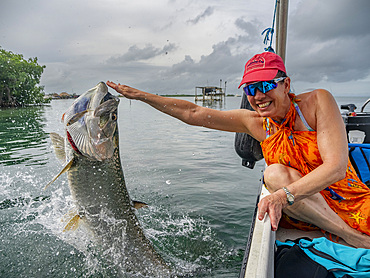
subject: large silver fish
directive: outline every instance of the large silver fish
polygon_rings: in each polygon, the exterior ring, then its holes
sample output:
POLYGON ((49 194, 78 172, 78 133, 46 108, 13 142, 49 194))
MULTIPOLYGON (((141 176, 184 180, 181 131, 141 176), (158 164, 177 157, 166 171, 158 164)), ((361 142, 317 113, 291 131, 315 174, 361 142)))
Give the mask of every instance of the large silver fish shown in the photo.
POLYGON ((68 171, 68 180, 71 193, 76 205, 75 211, 69 214, 65 230, 74 230, 81 222, 92 231, 94 241, 106 258, 116 271, 115 276, 134 277, 169 277, 171 273, 170 269, 154 249, 150 241, 146 238, 135 213, 135 205, 139 206, 144 204, 137 202, 133 202, 130 198, 125 184, 123 172, 120 161, 117 122, 117 108, 120 100, 109 93, 106 84, 102 82, 95 87, 81 95, 64 114, 63 118, 66 134, 65 139, 55 133, 50 134, 57 157, 64 162, 64 168, 47 186, 63 173, 68 171))

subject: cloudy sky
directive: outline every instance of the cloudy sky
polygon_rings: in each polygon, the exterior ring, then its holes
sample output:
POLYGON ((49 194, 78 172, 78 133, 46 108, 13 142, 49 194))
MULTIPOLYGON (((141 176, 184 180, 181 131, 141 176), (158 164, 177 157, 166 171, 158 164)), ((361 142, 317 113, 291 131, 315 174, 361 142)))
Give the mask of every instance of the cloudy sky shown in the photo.
MULTIPOLYGON (((46 66, 41 82, 47 93, 66 91, 79 94, 94 86, 100 81, 112 80, 151 92, 160 94, 193 93, 195 86, 218 86, 227 80, 227 93, 242 94, 237 88, 242 76, 245 62, 256 53, 264 52, 262 30, 271 27, 275 0, 154 0, 85 0, 2 0, 0 6, 0 45, 3 49, 22 54, 26 58, 37 57, 40 64, 46 66)), ((319 87, 327 89, 337 96, 351 94, 370 97, 370 0, 291 0, 289 8, 287 55, 286 66, 296 92, 319 87)))

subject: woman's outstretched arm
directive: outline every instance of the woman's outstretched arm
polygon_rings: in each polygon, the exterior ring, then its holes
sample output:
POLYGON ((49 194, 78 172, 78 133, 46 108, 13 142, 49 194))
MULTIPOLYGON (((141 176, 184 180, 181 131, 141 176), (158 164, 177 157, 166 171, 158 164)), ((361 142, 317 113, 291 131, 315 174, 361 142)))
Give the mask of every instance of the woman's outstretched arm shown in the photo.
POLYGON ((108 81, 107 85, 114 89, 119 93, 127 98, 139 100, 148 104, 160 111, 178 119, 190 125, 201 126, 213 129, 234 132, 241 132, 248 133, 252 135, 258 131, 262 131, 262 121, 256 112, 243 109, 239 109, 227 111, 221 111, 200 106, 188 101, 175 98, 163 97, 158 95, 152 94, 124 85, 118 84, 108 81), (251 132, 252 129, 255 132, 251 132))

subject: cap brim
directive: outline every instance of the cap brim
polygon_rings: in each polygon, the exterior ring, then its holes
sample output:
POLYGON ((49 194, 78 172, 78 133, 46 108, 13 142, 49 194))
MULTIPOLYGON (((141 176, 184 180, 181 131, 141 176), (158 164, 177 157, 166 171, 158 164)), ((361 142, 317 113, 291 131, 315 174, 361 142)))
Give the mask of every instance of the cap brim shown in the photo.
POLYGON ((254 83, 256 82, 263 81, 267 81, 271 80, 275 78, 278 72, 278 69, 265 69, 261 70, 260 68, 260 70, 253 72, 251 72, 244 76, 238 88, 239 88, 244 84, 254 83))

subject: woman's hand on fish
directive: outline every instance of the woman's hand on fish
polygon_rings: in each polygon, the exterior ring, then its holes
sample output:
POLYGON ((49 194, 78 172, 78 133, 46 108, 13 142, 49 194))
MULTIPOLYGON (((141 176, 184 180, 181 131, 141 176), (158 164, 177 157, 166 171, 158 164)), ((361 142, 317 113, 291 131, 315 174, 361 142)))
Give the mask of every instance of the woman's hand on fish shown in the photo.
POLYGON ((287 205, 286 195, 284 191, 283 190, 279 190, 267 196, 263 198, 262 198, 258 204, 258 218, 261 222, 267 212, 270 218, 271 222, 271 227, 272 231, 276 231, 278 227, 278 225, 282 215, 282 209, 286 207, 287 205))
POLYGON ((144 92, 137 89, 135 89, 126 85, 123 85, 119 83, 117 84, 113 82, 109 81, 107 81, 106 84, 110 87, 115 90, 119 93, 127 98, 132 99, 139 99, 146 96, 144 92))

